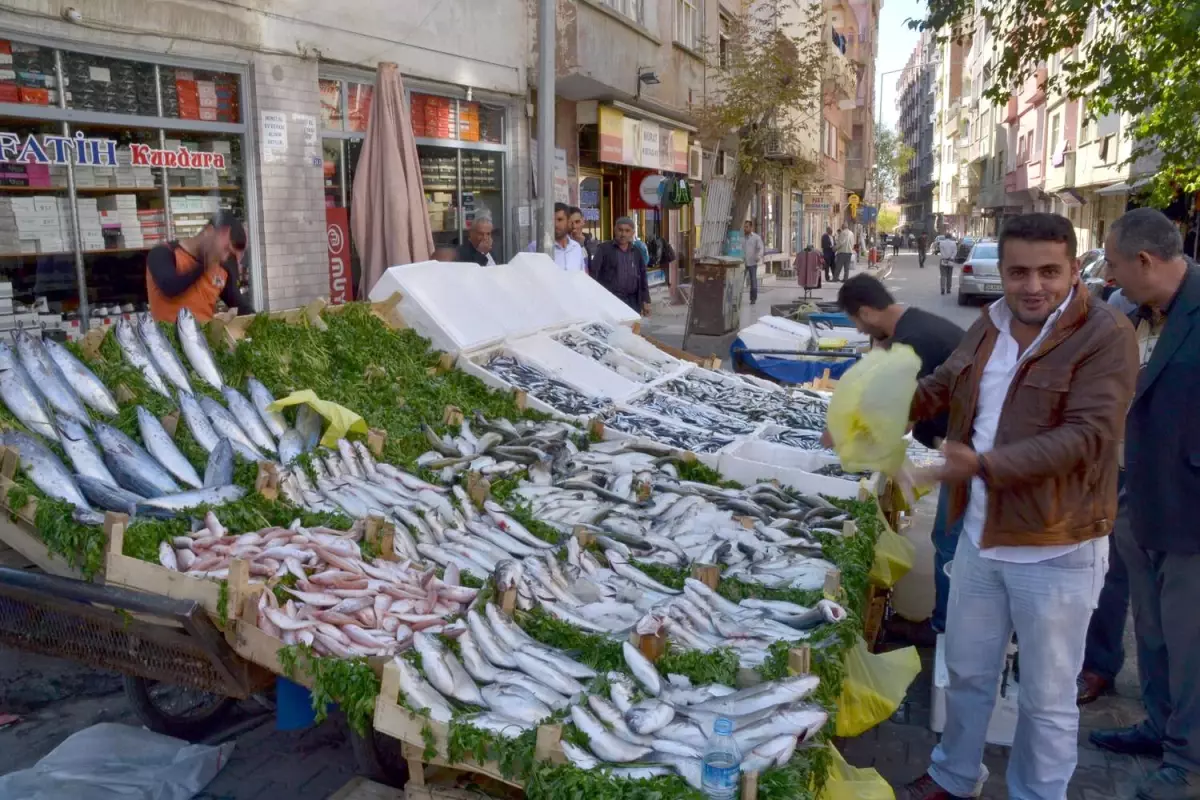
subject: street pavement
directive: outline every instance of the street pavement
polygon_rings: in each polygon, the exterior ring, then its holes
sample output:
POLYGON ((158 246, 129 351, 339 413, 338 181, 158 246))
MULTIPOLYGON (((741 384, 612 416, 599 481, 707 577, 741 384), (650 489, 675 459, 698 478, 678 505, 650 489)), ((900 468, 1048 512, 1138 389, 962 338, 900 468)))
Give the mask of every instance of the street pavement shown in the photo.
MULTIPOLYGON (((123 696, 119 676, 63 661, 0 648, 0 774, 31 766, 73 732, 100 722, 138 723, 123 696), (18 715, 18 721, 4 725, 4 714, 18 715)), ((344 723, 336 718, 306 731, 276 732, 271 715, 245 716, 224 736, 238 742, 231 760, 200 797, 206 800, 255 800, 287 796, 288 800, 324 800, 354 775, 355 764, 344 723)), ((1128 662, 1118 681, 1116 696, 1104 697, 1083 712, 1079 764, 1067 800, 1096 800, 1132 797, 1132 787, 1154 764, 1148 761, 1108 755, 1086 744, 1086 733, 1094 728, 1125 724, 1140 718, 1131 622, 1126 631, 1128 662)), ((839 743, 849 762, 857 766, 873 766, 897 787, 922 772, 937 738, 929 729, 932 651, 921 653, 925 667, 895 716, 862 736, 839 743)), ((939 296, 937 269, 929 262, 920 270, 914 253, 904 252, 884 264, 883 272, 898 301, 939 313, 967 328, 980 309, 958 307, 954 296, 939 296)), ((653 315, 643 326, 645 332, 677 346, 682 340, 686 308, 668 304, 664 292, 657 293, 653 315)), ((742 326, 769 312, 770 305, 790 302, 802 295, 796 284, 768 282, 762 288, 756 308, 743 303, 742 326)), ((1008 748, 989 746, 984 758, 993 776, 981 796, 986 800, 1005 799, 1004 776, 1008 748)), ((698 355, 718 354, 727 360, 730 337, 693 337, 688 348, 698 355)), ((814 292, 818 299, 834 299, 838 283, 814 292)))

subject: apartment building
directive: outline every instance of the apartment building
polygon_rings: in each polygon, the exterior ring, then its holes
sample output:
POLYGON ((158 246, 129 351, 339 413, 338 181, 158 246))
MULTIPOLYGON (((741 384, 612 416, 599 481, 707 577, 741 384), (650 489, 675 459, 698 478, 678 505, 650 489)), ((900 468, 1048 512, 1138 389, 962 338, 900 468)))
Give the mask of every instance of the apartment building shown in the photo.
POLYGON ((936 109, 933 136, 935 154, 933 164, 934 182, 932 202, 936 230, 940 232, 953 232, 961 235, 969 215, 969 199, 964 174, 960 183, 960 143, 963 139, 965 117, 962 110, 964 47, 958 39, 939 42, 939 55, 934 88, 936 109))
POLYGON ((935 227, 932 203, 934 182, 934 138, 935 104, 934 83, 940 51, 929 31, 922 33, 898 81, 899 111, 898 134, 904 144, 912 151, 912 155, 900 177, 901 226, 916 233, 923 232, 933 234, 935 227))

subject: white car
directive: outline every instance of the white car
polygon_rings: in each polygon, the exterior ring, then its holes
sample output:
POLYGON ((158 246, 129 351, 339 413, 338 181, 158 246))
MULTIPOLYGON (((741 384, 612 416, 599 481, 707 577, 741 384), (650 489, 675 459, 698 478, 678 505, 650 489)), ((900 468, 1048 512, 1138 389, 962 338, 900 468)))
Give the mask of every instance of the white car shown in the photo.
POLYGON ((975 300, 993 300, 1002 296, 1003 292, 998 264, 998 242, 991 240, 982 240, 975 243, 961 269, 959 283, 958 304, 964 306, 975 300))

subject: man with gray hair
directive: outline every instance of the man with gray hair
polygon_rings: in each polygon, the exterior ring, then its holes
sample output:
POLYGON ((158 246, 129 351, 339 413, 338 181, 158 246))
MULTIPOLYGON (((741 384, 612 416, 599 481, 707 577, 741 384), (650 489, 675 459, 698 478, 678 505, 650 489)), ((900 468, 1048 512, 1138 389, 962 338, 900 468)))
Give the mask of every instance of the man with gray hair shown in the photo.
POLYGON ((634 233, 634 223, 630 217, 620 217, 614 224, 614 240, 602 243, 598 248, 590 270, 592 277, 617 297, 643 316, 650 316, 650 300, 646 261, 640 250, 633 245, 634 233))
POLYGON ((472 221, 467 233, 467 240, 458 247, 454 261, 465 263, 475 263, 481 266, 494 266, 496 263, 491 253, 493 245, 493 223, 490 214, 485 212, 476 215, 472 221))
POLYGON ((1167 217, 1154 209, 1135 209, 1113 224, 1104 246, 1111 273, 1127 298, 1141 306, 1135 319, 1141 364, 1134 397, 1126 421, 1123 455, 1129 525, 1118 525, 1113 539, 1128 572, 1138 652, 1138 664, 1147 719, 1133 727, 1092 732, 1090 739, 1097 746, 1121 754, 1162 756, 1162 765, 1141 782, 1136 796, 1142 800, 1193 800, 1200 797, 1200 613, 1200 528, 1189 505, 1200 495, 1200 420, 1195 396, 1200 388, 1200 268, 1183 255, 1181 234, 1167 217))

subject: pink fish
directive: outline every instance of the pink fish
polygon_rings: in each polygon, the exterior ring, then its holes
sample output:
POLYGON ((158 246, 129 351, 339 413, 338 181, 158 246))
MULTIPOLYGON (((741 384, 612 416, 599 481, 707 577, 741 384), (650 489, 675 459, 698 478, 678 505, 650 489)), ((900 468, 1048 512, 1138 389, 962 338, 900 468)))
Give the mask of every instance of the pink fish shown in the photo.
POLYGON ((303 602, 319 606, 331 607, 339 605, 342 601, 341 598, 328 594, 323 593, 301 592, 291 589, 285 587, 285 591, 303 602))

